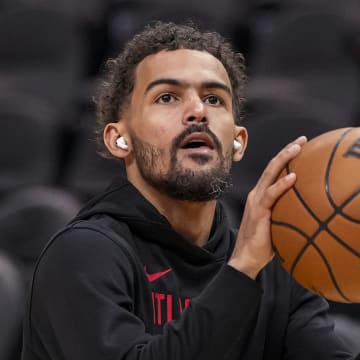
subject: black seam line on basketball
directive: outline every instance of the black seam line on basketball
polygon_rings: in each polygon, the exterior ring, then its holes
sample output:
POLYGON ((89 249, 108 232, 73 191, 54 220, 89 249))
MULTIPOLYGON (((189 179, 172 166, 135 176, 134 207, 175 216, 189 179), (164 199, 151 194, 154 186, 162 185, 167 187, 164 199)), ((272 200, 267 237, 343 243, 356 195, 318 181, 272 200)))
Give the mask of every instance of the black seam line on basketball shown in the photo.
POLYGON ((329 227, 329 224, 333 218, 337 215, 343 215, 342 211, 341 211, 343 207, 347 205, 360 191, 356 192, 358 193, 352 194, 348 199, 344 201, 342 205, 335 209, 340 211, 334 211, 324 222, 320 222, 318 229, 311 235, 312 241, 314 243, 315 239, 321 231, 327 231, 334 239, 336 241, 354 255, 358 257, 360 257, 360 252, 357 251, 351 247, 346 243, 339 238, 329 227))
MULTIPOLYGON (((313 243, 313 239, 306 234, 301 232, 300 230, 293 226, 289 224, 282 224, 285 226, 291 228, 296 231, 303 235, 307 241, 307 242, 299 252, 294 261, 291 268, 290 273, 293 274, 294 269, 301 258, 303 253, 304 253, 309 246, 313 243)), ((318 226, 317 230, 315 232, 320 228, 322 227, 322 223, 321 221, 315 214, 307 204, 299 192, 296 187, 295 183, 292 188, 295 194, 305 209, 313 218, 316 222, 317 222, 318 226)), ((286 166, 286 170, 289 175, 290 172, 290 164, 289 162, 286 166)))
MULTIPOLYGON (((301 255, 313 241, 312 239, 316 237, 321 231, 326 230, 333 236, 335 240, 339 243, 354 255, 360 258, 360 253, 350 247, 333 233, 329 228, 328 225, 333 218, 337 215, 339 215, 348 220, 358 223, 360 223, 360 220, 353 219, 349 216, 343 213, 343 208, 349 203, 360 193, 360 189, 354 193, 347 199, 343 203, 338 206, 333 202, 331 204, 334 210, 334 211, 325 221, 321 221, 315 214, 309 206, 308 206, 296 187, 294 184, 293 189, 295 194, 304 207, 314 219, 318 223, 318 227, 316 231, 312 234, 311 238, 307 237, 308 243, 304 245, 304 247, 301 252, 301 255)), ((290 172, 290 167, 287 163, 286 169, 289 174, 290 172)), ((348 129, 343 135, 343 137, 350 131, 353 129, 348 129)), ((329 201, 333 200, 332 199, 328 197, 329 201)))
MULTIPOLYGON (((329 232, 329 233, 334 239, 355 256, 360 257, 360 253, 358 252, 340 239, 339 237, 330 230, 328 226, 328 222, 335 216, 331 215, 325 222, 318 221, 318 227, 316 231, 310 236, 309 236, 296 227, 290 224, 278 221, 271 221, 275 225, 286 227, 289 228, 298 233, 305 238, 307 242, 299 252, 294 260, 290 270, 290 272, 292 275, 298 263, 305 252, 309 248, 310 244, 317 248, 318 248, 314 241, 320 232, 325 230, 329 232)), ((352 201, 349 198, 348 201, 352 201)), ((280 254, 280 258, 282 258, 280 254)))
POLYGON ((337 242, 345 248, 354 255, 358 257, 360 257, 360 253, 354 249, 352 248, 346 243, 339 238, 328 226, 328 224, 324 223, 325 227, 321 228, 318 228, 312 236, 311 235, 312 241, 308 244, 304 246, 306 246, 310 245, 314 243, 317 236, 323 231, 327 231, 334 239, 337 242))
MULTIPOLYGON (((315 240, 318 235, 321 231, 328 231, 331 236, 340 244, 355 256, 360 257, 360 253, 341 240, 338 236, 329 229, 328 224, 336 214, 335 211, 329 218, 324 221, 321 221, 314 216, 318 223, 318 227, 314 233, 310 236, 302 232, 301 230, 290 224, 277 221, 273 221, 273 225, 274 224, 290 228, 301 235, 305 238, 307 242, 299 252, 294 261, 291 268, 290 273, 292 274, 297 264, 300 260, 302 256, 310 245, 314 245, 315 240)), ((351 199, 347 199, 346 203, 351 201, 351 199)))
MULTIPOLYGON (((330 167, 329 163, 332 162, 336 152, 336 150, 344 137, 347 136, 345 135, 354 129, 350 128, 343 133, 340 139, 334 147, 333 151, 331 155, 328 163, 326 172, 325 177, 325 192, 334 210, 341 208, 336 205, 328 192, 329 191, 328 186, 329 171, 330 167)), ((294 184, 292 188, 299 200, 312 217, 318 222, 320 228, 322 227, 322 223, 323 223, 316 215, 307 204, 304 199, 299 192, 296 186, 296 184, 294 184)), ((290 166, 289 162, 286 166, 287 175, 291 172, 290 166)), ((347 217, 346 214, 341 214, 345 217, 347 217)), ((348 199, 349 201, 352 199, 348 199)))
MULTIPOLYGON (((273 221, 272 224, 287 227, 297 232, 308 240, 308 242, 301 250, 298 254, 293 263, 290 270, 290 273, 293 277, 295 268, 300 260, 303 254, 310 245, 314 245, 313 246, 317 251, 323 260, 336 289, 341 297, 343 297, 346 301, 350 301, 343 293, 340 288, 333 273, 329 264, 326 258, 323 254, 321 250, 311 238, 296 227, 289 224, 277 221, 273 221)), ((279 253, 279 257, 282 258, 280 254, 279 253)))
POLYGON ((298 228, 290 224, 279 221, 272 221, 272 224, 289 228, 296 232, 302 236, 306 239, 306 243, 297 255, 291 267, 290 272, 291 276, 293 273, 294 269, 299 261, 302 255, 306 250, 312 243, 313 242, 312 238, 308 236, 305 232, 302 231, 298 228))
POLYGON ((351 300, 345 296, 336 280, 335 275, 334 275, 329 263, 321 250, 317 245, 315 242, 312 244, 319 254, 323 260, 324 263, 327 269, 333 283, 340 296, 344 299, 349 302, 351 302, 351 300))
MULTIPOLYGON (((302 204, 305 209, 313 218, 317 223, 318 226, 316 232, 315 230, 315 234, 319 229, 326 228, 326 224, 323 223, 315 214, 307 204, 299 192, 296 187, 296 185, 293 185, 292 189, 299 200, 302 204)), ((306 250, 313 242, 313 234, 311 238, 307 235, 304 237, 307 239, 307 243, 305 244, 303 248, 298 254, 292 266, 291 275, 293 272, 293 270, 297 264, 300 259, 302 255, 306 250)), ((290 172, 289 166, 287 166, 287 167, 290 172)))
MULTIPOLYGON (((360 219, 356 219, 342 212, 342 216, 347 219, 353 222, 360 224, 360 219)), ((357 196, 360 194, 360 189, 358 190, 354 193, 353 192, 352 196, 348 199, 349 201, 346 200, 346 204, 341 208, 346 207, 344 206, 348 204, 347 203, 351 201, 357 196)))
POLYGON ((340 210, 338 214, 342 216, 344 218, 355 223, 360 224, 360 220, 358 219, 356 219, 348 215, 343 212, 343 208, 349 203, 357 196, 360 194, 360 189, 355 192, 351 194, 352 195, 341 204, 338 207, 340 210))
POLYGON ((332 207, 336 210, 337 206, 334 201, 331 195, 329 187, 329 181, 331 165, 332 165, 336 152, 339 147, 341 143, 349 132, 350 132, 355 129, 354 128, 350 128, 346 130, 345 130, 341 136, 336 143, 332 151, 326 168, 325 177, 325 193, 332 207))
MULTIPOLYGON (((301 203, 311 216, 312 216, 320 225, 321 221, 315 214, 307 204, 299 192, 296 186, 296 184, 295 183, 292 187, 293 190, 301 203)), ((290 171, 290 167, 289 163, 286 167, 286 169, 289 175, 290 171)))
MULTIPOLYGON (((325 229, 330 232, 328 225, 329 222, 337 213, 337 210, 342 208, 336 206, 334 209, 334 213, 329 216, 325 221, 321 221, 307 204, 294 184, 292 188, 300 203, 301 202, 303 206, 312 217, 317 222, 318 226, 316 230, 311 237, 306 236, 307 242, 299 253, 293 265, 294 268, 299 260, 300 260, 301 256, 306 250, 314 241, 313 238, 315 238, 319 232, 325 229)), ((348 250, 354 254, 354 255, 359 256, 359 254, 353 249, 348 246, 344 243, 337 237, 331 232, 331 235, 348 250)), ((291 165, 287 164, 286 169, 289 174, 290 172, 290 166, 291 165)), ((351 199, 347 199, 346 201, 351 201, 351 199)), ((338 213, 343 214, 339 210, 338 213)))

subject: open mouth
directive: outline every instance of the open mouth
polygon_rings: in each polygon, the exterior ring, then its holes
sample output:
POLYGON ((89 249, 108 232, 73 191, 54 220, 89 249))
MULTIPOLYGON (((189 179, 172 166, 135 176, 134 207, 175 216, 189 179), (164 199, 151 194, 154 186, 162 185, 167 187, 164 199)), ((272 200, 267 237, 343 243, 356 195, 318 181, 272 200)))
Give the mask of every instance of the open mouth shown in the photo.
POLYGON ((180 146, 183 149, 194 149, 203 148, 214 149, 214 144, 210 136, 204 133, 192 133, 184 139, 180 146))

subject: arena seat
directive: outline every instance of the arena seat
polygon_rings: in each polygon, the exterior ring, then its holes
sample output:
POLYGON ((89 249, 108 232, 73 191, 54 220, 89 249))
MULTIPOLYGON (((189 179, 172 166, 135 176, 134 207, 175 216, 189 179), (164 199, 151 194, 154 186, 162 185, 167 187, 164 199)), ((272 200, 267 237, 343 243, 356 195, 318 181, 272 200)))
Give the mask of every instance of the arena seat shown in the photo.
MULTIPOLYGON (((359 63, 350 49, 349 40, 352 34, 356 31, 355 20, 338 6, 334 7, 321 8, 309 5, 303 6, 298 13, 294 10, 284 11, 278 15, 274 21, 273 31, 258 39, 258 45, 256 49, 256 54, 251 65, 251 82, 269 78, 287 79, 298 83, 302 82, 303 93, 318 100, 332 102, 344 111, 343 117, 351 115, 357 107, 360 84, 358 80, 359 63)), ((360 21, 360 13, 357 20, 360 21)))
POLYGON ((62 189, 42 186, 28 187, 12 191, 3 196, 0 208, 0 307, 0 360, 15 360, 20 359, 22 340, 22 321, 25 304, 25 293, 30 283, 31 278, 35 263, 43 248, 53 234, 66 224, 76 213, 80 207, 80 203, 76 197, 62 189))
POLYGON ((30 186, 9 193, 3 198, 0 207, 0 250, 5 251, 13 257, 20 265, 26 283, 29 279, 34 265, 43 248, 53 234, 66 224, 77 212, 81 205, 79 199, 72 194, 62 189, 46 186, 30 186))
POLYGON ((5 84, 8 89, 22 93, 26 93, 46 99, 56 106, 64 106, 72 96, 78 80, 81 76, 85 58, 84 43, 81 31, 71 19, 58 12, 46 9, 33 8, 24 6, 4 11, 0 14, 0 83, 5 84))
POLYGON ((2 92, 0 98, 0 116, 2 127, 0 134, 0 195, 18 188, 25 186, 39 184, 53 184, 58 155, 57 138, 56 115, 50 105, 30 96, 19 96, 19 94, 8 94, 4 97, 2 92))

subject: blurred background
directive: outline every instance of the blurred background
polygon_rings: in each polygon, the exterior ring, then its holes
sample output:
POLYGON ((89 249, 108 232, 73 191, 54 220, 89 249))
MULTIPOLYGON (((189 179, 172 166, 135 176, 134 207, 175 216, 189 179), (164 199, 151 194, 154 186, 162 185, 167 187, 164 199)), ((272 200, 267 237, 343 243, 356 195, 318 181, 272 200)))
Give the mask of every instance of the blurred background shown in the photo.
MULTIPOLYGON (((21 325, 25 295, 36 259, 51 235, 68 222, 91 196, 102 190, 113 176, 122 171, 117 163, 97 156, 93 133, 95 114, 92 98, 106 59, 116 56, 127 40, 152 20, 179 21, 191 19, 206 29, 218 31, 232 42, 237 50, 245 55, 248 71, 247 102, 242 121, 249 131, 249 144, 245 159, 233 169, 234 187, 224 200, 234 227, 239 224, 247 194, 270 159, 281 147, 299 135, 305 134, 310 138, 335 128, 359 125, 360 63, 360 1, 310 0, 171 0, 83 0, 0 0, 0 229, 0 334, 0 360, 19 360, 21 348, 21 325)), ((355 352, 360 352, 360 304, 330 304, 338 332, 355 352)))

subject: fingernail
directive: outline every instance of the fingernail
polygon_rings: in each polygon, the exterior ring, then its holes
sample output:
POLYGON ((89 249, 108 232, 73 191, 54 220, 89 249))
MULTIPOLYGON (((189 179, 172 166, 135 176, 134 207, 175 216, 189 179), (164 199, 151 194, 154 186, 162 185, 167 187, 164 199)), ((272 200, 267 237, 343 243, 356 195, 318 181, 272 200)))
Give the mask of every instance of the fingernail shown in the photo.
POLYGON ((293 172, 289 173, 288 175, 286 175, 285 179, 288 181, 292 180, 296 178, 296 174, 293 172))
POLYGON ((299 140, 303 141, 307 141, 307 137, 303 135, 301 136, 300 136, 294 141, 301 141, 299 140))

